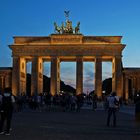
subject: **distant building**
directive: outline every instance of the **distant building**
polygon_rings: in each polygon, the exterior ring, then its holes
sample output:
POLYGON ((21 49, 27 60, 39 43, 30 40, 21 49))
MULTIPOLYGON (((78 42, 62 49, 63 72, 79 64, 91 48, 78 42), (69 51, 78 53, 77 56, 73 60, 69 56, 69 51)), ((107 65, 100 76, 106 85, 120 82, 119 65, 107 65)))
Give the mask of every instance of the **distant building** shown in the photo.
POLYGON ((4 93, 2 92, 4 92, 4 88, 11 88, 12 90, 12 67, 0 67, 0 92, 4 93))

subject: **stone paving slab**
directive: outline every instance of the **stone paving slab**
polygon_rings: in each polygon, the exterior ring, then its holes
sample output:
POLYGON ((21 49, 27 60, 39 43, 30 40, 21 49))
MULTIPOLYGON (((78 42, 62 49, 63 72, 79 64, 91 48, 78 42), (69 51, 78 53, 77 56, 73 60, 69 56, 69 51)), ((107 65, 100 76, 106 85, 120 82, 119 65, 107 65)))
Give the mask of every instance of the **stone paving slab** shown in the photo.
POLYGON ((125 140, 123 139, 132 140, 136 140, 140 139, 140 135, 136 135, 136 129, 134 120, 134 116, 124 113, 119 112, 117 115, 117 126, 115 129, 113 126, 109 127, 106 127, 106 124, 107 112, 100 110, 95 111, 89 110, 84 110, 84 109, 79 112, 70 112, 52 111, 42 112, 36 111, 32 111, 28 110, 14 114, 13 118, 11 135, 10 136, 0 135, 0 140, 119 140, 125 140))

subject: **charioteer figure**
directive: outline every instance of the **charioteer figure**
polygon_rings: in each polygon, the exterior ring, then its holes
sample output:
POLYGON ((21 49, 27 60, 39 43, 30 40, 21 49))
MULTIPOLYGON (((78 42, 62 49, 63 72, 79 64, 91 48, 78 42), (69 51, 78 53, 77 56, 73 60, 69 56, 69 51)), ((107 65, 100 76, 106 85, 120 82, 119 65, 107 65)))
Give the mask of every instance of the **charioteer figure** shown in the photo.
POLYGON ((76 27, 74 29, 72 26, 72 21, 69 20, 69 12, 71 11, 64 11, 64 12, 66 19, 65 25, 64 25, 63 21, 61 26, 58 26, 56 22, 54 22, 55 32, 55 33, 62 34, 79 34, 80 32, 80 22, 78 22, 76 27))

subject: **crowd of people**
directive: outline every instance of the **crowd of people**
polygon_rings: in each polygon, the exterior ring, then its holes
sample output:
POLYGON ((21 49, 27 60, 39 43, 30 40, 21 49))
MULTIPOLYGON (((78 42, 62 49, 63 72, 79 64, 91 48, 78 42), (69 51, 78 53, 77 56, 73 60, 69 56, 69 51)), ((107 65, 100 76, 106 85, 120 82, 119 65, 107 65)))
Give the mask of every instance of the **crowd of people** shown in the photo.
MULTIPOLYGON (((96 94, 95 94, 91 96, 86 96, 82 94, 77 95, 73 94, 64 93, 57 94, 53 96, 49 93, 40 94, 35 96, 26 96, 25 94, 21 94, 17 96, 16 97, 12 95, 11 91, 7 89, 5 89, 5 91, 3 95, 0 95, 0 134, 10 135, 11 123, 12 117, 12 113, 15 112, 19 112, 25 109, 37 110, 41 112, 44 111, 49 111, 60 110, 64 112, 71 111, 79 112, 84 103, 88 103, 86 104, 92 106, 92 109, 95 111, 97 107, 97 101, 99 100, 96 94)), ((117 95, 116 97, 116 92, 110 92, 112 93, 104 98, 104 106, 106 111, 108 112, 107 119, 106 123, 108 127, 110 126, 111 118, 112 115, 113 117, 113 126, 116 127, 116 113, 119 109, 121 99, 120 101, 117 95)))
POLYGON ((57 94, 53 96, 49 93, 45 93, 47 94, 40 94, 36 96, 26 96, 23 94, 19 95, 16 97, 15 98, 16 102, 15 111, 22 111, 24 108, 29 107, 30 109, 42 111, 48 110, 50 111, 54 109, 54 108, 58 108, 65 112, 66 111, 80 111, 81 106, 82 106, 84 100, 82 94, 78 95, 68 94, 65 93, 57 95, 59 94, 57 94))

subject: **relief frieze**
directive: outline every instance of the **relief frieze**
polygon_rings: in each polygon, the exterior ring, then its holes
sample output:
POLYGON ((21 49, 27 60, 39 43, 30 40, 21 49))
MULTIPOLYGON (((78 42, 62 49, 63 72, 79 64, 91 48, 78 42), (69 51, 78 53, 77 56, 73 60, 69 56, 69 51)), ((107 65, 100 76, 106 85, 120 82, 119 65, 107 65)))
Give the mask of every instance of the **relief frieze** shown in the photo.
POLYGON ((20 73, 22 78, 25 78, 25 76, 26 78, 25 73, 22 72, 20 73))
POLYGON ((42 80, 43 76, 43 75, 40 71, 39 74, 39 78, 41 78, 42 80))
POLYGON ((68 45, 67 47, 63 45, 62 46, 58 46, 52 45, 50 46, 46 46, 48 47, 44 46, 45 47, 40 46, 39 46, 35 48, 31 48, 25 49, 23 48, 19 49, 15 49, 17 50, 13 51, 13 55, 22 56, 28 56, 28 55, 32 56, 36 55, 34 56, 51 56, 53 55, 60 56, 64 55, 65 56, 84 55, 88 56, 89 54, 89 56, 97 54, 106 55, 112 56, 113 55, 120 55, 121 52, 119 48, 121 47, 114 48, 116 47, 113 48, 113 47, 106 48, 106 52, 105 49, 106 46, 104 45, 103 47, 95 46, 97 47, 88 46, 82 47, 84 46, 70 46, 68 45))
POLYGON ((80 38, 74 38, 70 37, 72 38, 66 38, 68 37, 64 38, 66 37, 62 38, 51 38, 51 43, 54 44, 58 43, 56 44, 60 43, 59 44, 61 43, 63 44, 76 43, 82 43, 82 39, 80 38))

